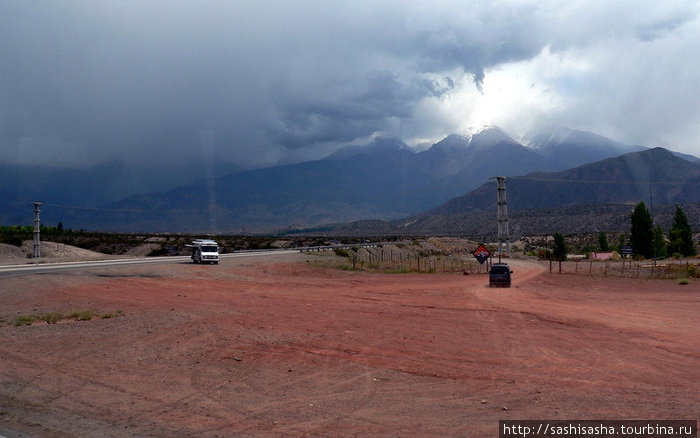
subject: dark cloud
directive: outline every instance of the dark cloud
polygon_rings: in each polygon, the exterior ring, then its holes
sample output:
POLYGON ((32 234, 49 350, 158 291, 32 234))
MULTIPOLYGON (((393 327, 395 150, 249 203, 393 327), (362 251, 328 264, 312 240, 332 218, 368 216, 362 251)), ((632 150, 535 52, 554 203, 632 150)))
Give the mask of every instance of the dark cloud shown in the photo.
MULTIPOLYGON (((554 54, 582 53, 592 47, 614 47, 633 39, 639 44, 664 43, 687 50, 697 49, 697 2, 672 2, 659 6, 628 1, 548 3, 536 2, 420 2, 392 1, 365 3, 214 1, 196 4, 180 0, 135 2, 74 0, 65 2, 3 2, 0 6, 0 153, 5 161, 38 161, 66 165, 118 159, 125 161, 185 161, 201 157, 203 146, 221 159, 253 164, 269 164, 281 158, 288 160, 303 150, 318 150, 379 135, 409 135, 420 140, 457 128, 454 115, 444 117, 426 113, 426 102, 449 115, 443 104, 451 96, 473 90, 482 92, 491 72, 506 64, 533 60, 548 46, 554 54)), ((687 137, 697 134, 698 119, 685 100, 674 111, 687 137)), ((617 93, 587 89, 584 101, 599 99, 613 110, 617 93)), ((635 68, 615 68, 627 96, 636 93, 626 75, 635 68)), ((591 108, 567 108, 567 120, 577 128, 576 118, 591 108)), ((686 55, 684 68, 689 78, 698 68, 698 62, 686 55)), ((686 82, 676 82, 668 98, 682 94, 686 82)), ((650 115, 631 116, 638 125, 650 115)), ((677 71, 676 58, 663 60, 677 71)), ((479 109, 465 106, 462 111, 473 112, 479 109)))
POLYGON ((350 142, 356 139, 366 137, 381 130, 387 119, 394 118, 409 118, 412 113, 411 109, 417 100, 429 93, 439 93, 439 83, 413 80, 405 84, 391 72, 371 72, 366 75, 350 79, 346 82, 329 86, 321 94, 315 90, 307 90, 297 95, 284 94, 278 98, 279 124, 269 132, 272 139, 287 147, 304 147, 314 143, 335 142, 350 142))

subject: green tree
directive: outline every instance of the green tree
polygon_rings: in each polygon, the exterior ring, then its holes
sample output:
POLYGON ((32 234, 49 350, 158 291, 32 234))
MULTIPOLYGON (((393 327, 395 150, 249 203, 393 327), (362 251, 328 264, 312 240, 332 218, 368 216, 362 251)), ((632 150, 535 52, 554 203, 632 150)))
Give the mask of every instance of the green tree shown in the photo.
POLYGON ((622 246, 628 244, 628 236, 625 234, 620 234, 618 237, 618 243, 614 245, 614 250, 621 254, 622 252, 622 246))
POLYGON ((604 232, 600 232, 598 238, 600 251, 609 251, 609 246, 607 238, 607 234, 604 232))
POLYGON ((653 239, 654 253, 655 257, 663 257, 663 258, 667 257, 667 250, 666 241, 663 230, 658 224, 654 230, 653 239))
POLYGON ((654 254, 653 237, 653 223, 649 211, 643 202, 639 202, 635 207, 630 217, 631 223, 630 242, 632 246, 633 253, 638 256, 642 256, 646 258, 653 258, 654 254))
POLYGON ((692 235, 692 231, 688 223, 686 215, 680 205, 676 205, 676 210, 673 225, 669 233, 669 251, 671 254, 675 253, 679 253, 686 257, 696 255, 696 251, 692 235))
POLYGON ((560 261, 566 261, 568 249, 563 235, 559 233, 555 233, 553 236, 554 240, 553 259, 560 261))

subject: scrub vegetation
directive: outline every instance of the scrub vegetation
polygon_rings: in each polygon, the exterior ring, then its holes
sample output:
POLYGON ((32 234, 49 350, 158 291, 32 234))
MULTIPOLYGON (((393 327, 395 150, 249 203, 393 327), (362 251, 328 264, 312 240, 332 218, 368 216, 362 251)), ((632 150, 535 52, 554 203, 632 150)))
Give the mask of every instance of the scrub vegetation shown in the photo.
POLYGON ((106 319, 124 316, 124 312, 121 310, 103 313, 88 309, 77 309, 63 312, 51 311, 43 313, 22 314, 12 317, 9 324, 17 327, 44 322, 48 324, 55 324, 64 321, 87 321, 98 318, 106 319))

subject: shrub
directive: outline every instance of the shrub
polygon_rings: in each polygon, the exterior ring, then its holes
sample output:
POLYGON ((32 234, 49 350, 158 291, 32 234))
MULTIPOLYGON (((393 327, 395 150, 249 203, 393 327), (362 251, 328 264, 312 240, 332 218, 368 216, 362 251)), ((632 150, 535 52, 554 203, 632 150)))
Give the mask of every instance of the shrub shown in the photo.
POLYGON ((49 324, 54 324, 61 320, 65 318, 65 315, 59 312, 47 312, 38 318, 45 321, 49 324))
POLYGON ((168 254, 168 248, 164 246, 162 246, 159 248, 154 249, 147 254, 147 257, 151 257, 164 256, 168 254))
POLYGON ((12 323, 16 326, 31 325, 36 319, 34 315, 19 315, 14 318, 12 323))
POLYGON ((334 252, 337 256, 349 258, 351 257, 349 251, 346 249, 340 248, 336 248, 335 247, 334 252))
POLYGON ((393 269, 385 270, 384 272, 388 274, 408 274, 412 272, 412 271, 406 268, 400 268, 398 269, 393 269))
MULTIPOLYGON (((84 310, 75 310, 65 313, 52 311, 40 314, 35 314, 19 315, 13 318, 11 323, 16 326, 31 325, 37 321, 44 321, 50 324, 55 324, 61 320, 72 319, 79 321, 87 321, 92 319, 98 315, 95 311, 82 309, 84 310)), ((99 316, 104 319, 119 317, 124 315, 123 310, 118 310, 115 312, 104 313, 99 316)))
POLYGON ((84 310, 75 310, 69 313, 67 317, 72 318, 78 321, 86 321, 90 320, 94 317, 95 313, 90 310, 86 310, 82 309, 84 310))
POLYGON ((23 243, 23 241, 21 237, 17 236, 10 236, 12 237, 7 237, 4 242, 4 243, 17 247, 22 247, 23 243))

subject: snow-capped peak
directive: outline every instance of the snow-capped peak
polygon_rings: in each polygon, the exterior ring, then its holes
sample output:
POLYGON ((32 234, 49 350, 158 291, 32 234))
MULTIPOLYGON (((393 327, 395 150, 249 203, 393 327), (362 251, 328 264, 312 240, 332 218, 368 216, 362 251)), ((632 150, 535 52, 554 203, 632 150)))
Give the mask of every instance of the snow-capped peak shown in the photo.
POLYGON ((484 125, 479 128, 473 129, 475 128, 470 129, 469 138, 469 147, 476 149, 484 149, 503 141, 514 141, 511 137, 500 128, 493 125, 484 125))
POLYGON ((470 127, 466 128, 463 132, 463 135, 470 138, 475 135, 479 134, 485 131, 488 131, 492 129, 501 129, 497 127, 497 126, 489 124, 484 124, 478 127, 470 127))

